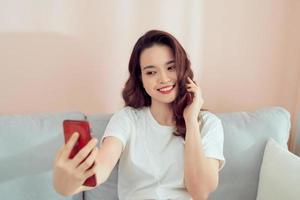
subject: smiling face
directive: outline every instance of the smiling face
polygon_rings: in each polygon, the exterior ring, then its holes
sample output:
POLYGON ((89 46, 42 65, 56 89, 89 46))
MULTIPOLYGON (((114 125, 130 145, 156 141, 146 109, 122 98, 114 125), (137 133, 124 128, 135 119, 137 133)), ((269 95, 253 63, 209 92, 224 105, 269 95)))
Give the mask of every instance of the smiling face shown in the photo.
POLYGON ((140 63, 142 80, 143 86, 147 93, 151 98, 152 103, 154 101, 162 103, 172 103, 175 99, 178 93, 177 78, 175 63, 174 56, 172 52, 171 48, 165 45, 156 44, 143 50, 140 56, 140 63))

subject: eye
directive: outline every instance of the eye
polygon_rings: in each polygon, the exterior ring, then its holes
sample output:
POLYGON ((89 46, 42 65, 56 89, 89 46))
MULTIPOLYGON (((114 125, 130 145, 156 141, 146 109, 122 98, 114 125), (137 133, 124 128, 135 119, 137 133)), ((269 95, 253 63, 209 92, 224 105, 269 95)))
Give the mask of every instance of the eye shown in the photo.
POLYGON ((170 66, 172 67, 168 67, 168 70, 172 71, 175 70, 175 66, 170 66))
POLYGON ((149 71, 145 73, 148 75, 153 75, 157 72, 153 71, 149 71))

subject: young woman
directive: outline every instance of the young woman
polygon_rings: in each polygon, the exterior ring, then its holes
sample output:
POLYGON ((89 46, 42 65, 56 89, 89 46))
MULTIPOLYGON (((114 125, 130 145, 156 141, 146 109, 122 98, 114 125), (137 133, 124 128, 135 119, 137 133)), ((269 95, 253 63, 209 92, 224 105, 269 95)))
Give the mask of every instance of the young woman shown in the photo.
POLYGON ((129 76, 122 94, 125 102, 125 107, 114 114, 108 124, 101 140, 101 149, 96 148, 97 141, 94 137, 72 160, 67 158, 79 135, 75 132, 70 140, 59 151, 56 158, 54 169, 54 185, 56 190, 63 195, 70 195, 93 188, 81 185, 87 178, 95 173, 97 181, 97 186, 106 181, 119 158, 118 189, 119 200, 166 199, 175 199, 182 200, 191 199, 198 200, 207 199, 210 193, 215 190, 218 184, 218 172, 224 166, 223 145, 223 131, 221 121, 213 114, 202 109, 203 101, 200 88, 193 80, 193 73, 190 66, 190 62, 184 49, 174 37, 168 33, 156 30, 151 30, 140 37, 134 47, 129 64, 129 76), (91 153, 85 161, 81 162, 91 151, 91 153), (94 162, 95 166, 91 169, 87 170, 94 162))

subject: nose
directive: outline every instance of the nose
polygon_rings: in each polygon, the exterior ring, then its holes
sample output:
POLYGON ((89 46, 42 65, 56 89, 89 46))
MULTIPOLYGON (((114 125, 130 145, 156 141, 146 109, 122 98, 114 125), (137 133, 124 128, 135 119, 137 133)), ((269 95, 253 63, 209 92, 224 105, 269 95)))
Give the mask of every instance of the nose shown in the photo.
POLYGON ((159 78, 160 82, 161 83, 166 83, 170 82, 170 79, 165 72, 161 72, 160 75, 160 80, 159 78))

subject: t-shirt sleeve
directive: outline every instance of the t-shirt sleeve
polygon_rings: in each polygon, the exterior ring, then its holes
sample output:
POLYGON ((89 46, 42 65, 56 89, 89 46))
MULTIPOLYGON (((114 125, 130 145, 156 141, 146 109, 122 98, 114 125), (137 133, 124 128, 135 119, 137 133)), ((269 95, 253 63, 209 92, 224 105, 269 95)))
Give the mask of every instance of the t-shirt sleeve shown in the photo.
POLYGON ((125 148, 130 136, 131 128, 130 112, 128 108, 123 108, 123 109, 113 114, 107 125, 103 135, 100 142, 101 145, 104 139, 105 138, 111 136, 116 138, 120 140, 123 144, 122 153, 125 148))
POLYGON ((218 117, 211 113, 206 113, 203 118, 204 119, 204 123, 201 131, 202 141, 204 153, 206 157, 213 158, 219 160, 220 162, 219 170, 220 170, 224 167, 225 163, 225 159, 223 153, 224 134, 223 129, 222 123, 220 119, 218 117))

